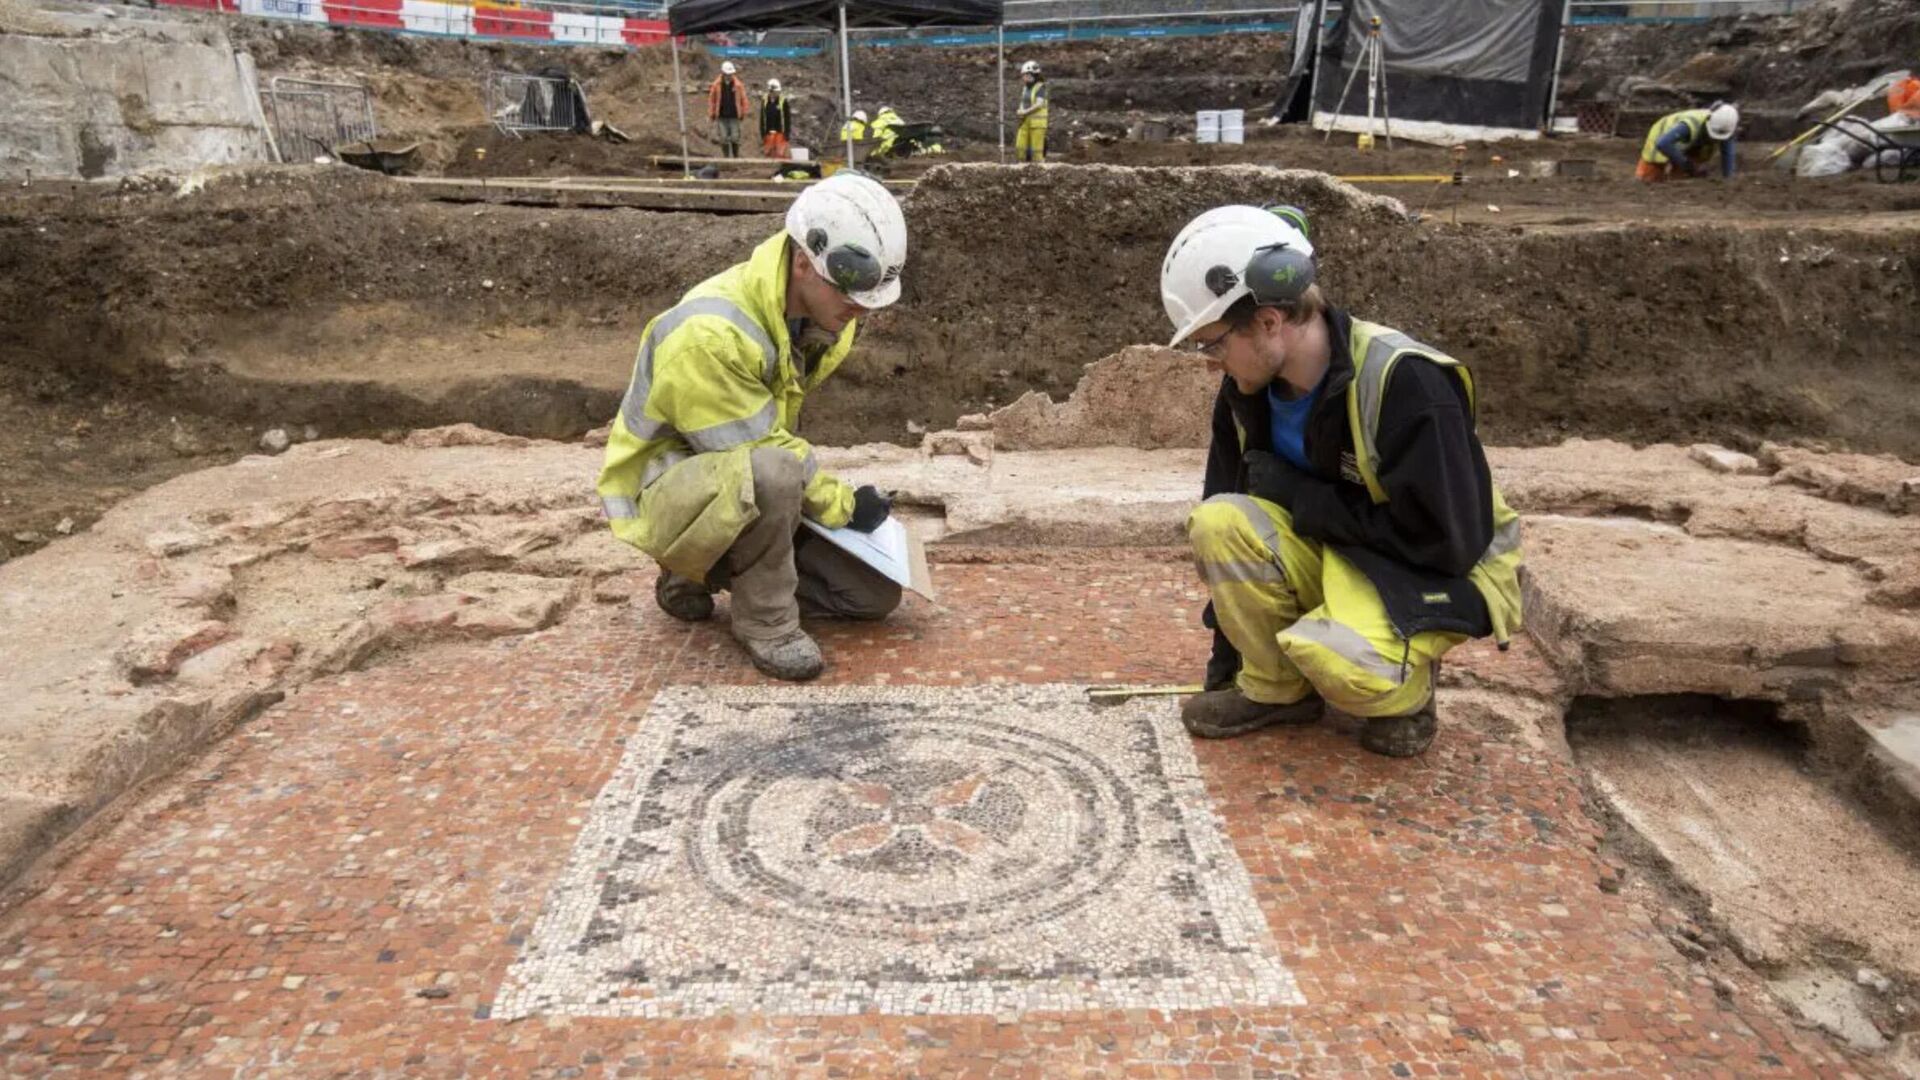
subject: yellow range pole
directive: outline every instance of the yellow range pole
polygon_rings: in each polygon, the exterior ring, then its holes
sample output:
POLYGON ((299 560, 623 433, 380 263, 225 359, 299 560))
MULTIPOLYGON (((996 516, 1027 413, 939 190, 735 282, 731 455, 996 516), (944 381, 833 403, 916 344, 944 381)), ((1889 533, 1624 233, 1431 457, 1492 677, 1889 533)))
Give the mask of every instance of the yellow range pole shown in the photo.
MULTIPOLYGON (((1823 126, 1814 126, 1773 151, 1764 161, 1770 163, 1822 130, 1823 126)), ((1824 124, 1832 124, 1853 110, 1880 96, 1876 93, 1866 95, 1848 104, 1825 119, 1824 124)))

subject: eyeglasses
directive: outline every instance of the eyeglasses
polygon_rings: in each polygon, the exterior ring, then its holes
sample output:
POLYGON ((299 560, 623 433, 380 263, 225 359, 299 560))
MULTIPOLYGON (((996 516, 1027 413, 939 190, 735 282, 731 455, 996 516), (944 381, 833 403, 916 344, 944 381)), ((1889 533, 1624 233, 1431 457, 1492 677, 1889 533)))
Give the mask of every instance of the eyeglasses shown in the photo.
POLYGON ((1233 332, 1230 327, 1205 343, 1194 342, 1194 351, 1211 358, 1218 359, 1222 348, 1233 332))

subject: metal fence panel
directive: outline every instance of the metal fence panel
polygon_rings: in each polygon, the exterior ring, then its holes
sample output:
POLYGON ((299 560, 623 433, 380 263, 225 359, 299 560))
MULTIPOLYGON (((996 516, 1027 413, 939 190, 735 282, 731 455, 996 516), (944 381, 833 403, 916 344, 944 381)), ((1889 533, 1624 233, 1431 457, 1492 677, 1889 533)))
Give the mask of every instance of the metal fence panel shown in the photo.
POLYGON ((290 78, 276 76, 262 95, 281 161, 306 162, 322 156, 333 157, 335 147, 351 142, 372 140, 377 134, 370 89, 366 85, 290 78))
POLYGON ((487 113, 494 126, 503 133, 516 136, 524 132, 584 130, 588 125, 583 96, 577 83, 569 78, 490 71, 485 78, 484 94, 487 113))

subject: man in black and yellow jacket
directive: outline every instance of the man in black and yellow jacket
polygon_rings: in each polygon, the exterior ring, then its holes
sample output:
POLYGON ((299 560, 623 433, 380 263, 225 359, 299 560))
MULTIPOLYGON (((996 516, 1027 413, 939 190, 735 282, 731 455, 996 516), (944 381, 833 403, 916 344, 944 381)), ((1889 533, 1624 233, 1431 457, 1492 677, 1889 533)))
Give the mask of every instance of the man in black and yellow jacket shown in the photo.
POLYGON ((1437 725, 1434 694, 1439 657, 1467 638, 1493 636, 1504 646, 1521 624, 1519 521, 1496 489, 1475 431, 1475 390, 1470 372, 1447 354, 1330 306, 1315 281, 1316 265, 1300 213, 1231 205, 1202 214, 1176 237, 1162 268, 1162 298, 1176 331, 1170 344, 1196 350, 1225 375, 1216 404, 1203 501, 1186 523, 1190 544, 1211 598, 1205 619, 1217 632, 1207 691, 1185 702, 1182 721, 1197 737, 1229 737, 1279 723, 1311 721, 1328 705, 1364 720, 1362 745, 1389 756, 1413 756, 1429 746, 1437 725))

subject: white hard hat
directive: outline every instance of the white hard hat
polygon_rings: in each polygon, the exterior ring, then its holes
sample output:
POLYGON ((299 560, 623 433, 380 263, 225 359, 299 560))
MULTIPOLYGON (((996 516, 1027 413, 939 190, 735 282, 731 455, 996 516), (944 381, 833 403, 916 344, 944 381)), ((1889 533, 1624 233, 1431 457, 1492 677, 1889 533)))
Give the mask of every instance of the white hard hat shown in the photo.
POLYGON ((1706 125, 1707 134, 1713 139, 1723 141, 1733 137, 1739 122, 1739 114, 1737 108, 1731 104, 1722 102, 1714 104, 1709 110, 1706 125))
POLYGON ((1313 245, 1299 229, 1273 212, 1253 206, 1231 205, 1207 211, 1190 222, 1173 240, 1160 271, 1163 306, 1176 331, 1168 346, 1177 346, 1198 329, 1223 317, 1228 308, 1250 293, 1245 272, 1257 251, 1283 245, 1311 258, 1313 245))
POLYGON ((731 75, 737 73, 737 69, 734 63, 730 61, 724 61, 721 67, 722 74, 731 75))
POLYGON ((1021 74, 1038 74, 1040 71, 1040 66, 1037 61, 1029 60, 1022 64, 1020 70, 1021 74))
POLYGON ((805 189, 788 208, 785 231, 805 251, 816 270, 847 293, 854 302, 872 311, 896 303, 901 291, 900 275, 907 255, 907 233, 903 212, 896 198, 876 180, 859 172, 843 171, 805 189))
POLYGON ((857 110, 852 114, 854 119, 865 123, 868 119, 868 114, 863 110, 857 110))
POLYGON ((776 91, 781 90, 781 82, 776 78, 772 78, 768 80, 767 86, 769 90, 776 91))

